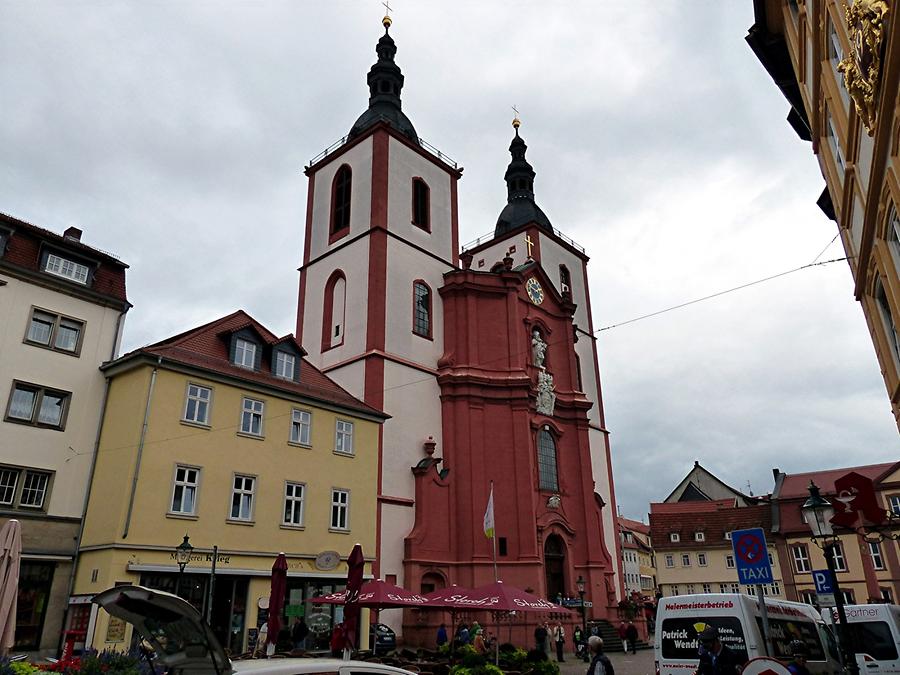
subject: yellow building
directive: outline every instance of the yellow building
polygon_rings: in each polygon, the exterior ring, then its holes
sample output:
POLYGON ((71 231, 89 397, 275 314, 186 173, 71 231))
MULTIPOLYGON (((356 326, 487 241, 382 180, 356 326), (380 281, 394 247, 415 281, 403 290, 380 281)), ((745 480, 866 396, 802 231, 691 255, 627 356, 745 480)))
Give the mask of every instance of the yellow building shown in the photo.
POLYGON ((788 122, 801 138, 812 142, 826 186, 817 204, 835 222, 853 275, 855 297, 860 301, 873 341, 895 416, 900 424, 900 277, 900 216, 897 205, 900 200, 900 132, 898 108, 900 83, 900 18, 896 3, 875 0, 753 0, 755 21, 746 39, 789 102, 788 122))
POLYGON ((271 567, 279 551, 289 559, 287 616, 303 615, 313 631, 309 647, 325 648, 332 622, 340 619, 340 607, 310 605, 309 598, 341 588, 346 577, 346 557, 356 542, 369 554, 376 550, 376 512, 380 425, 386 416, 356 399, 303 359, 305 353, 292 335, 278 338, 242 311, 128 354, 103 366, 109 387, 76 573, 73 603, 91 612, 85 643, 96 648, 128 648, 131 629, 88 604, 91 595, 116 584, 135 583, 180 594, 208 616, 213 632, 233 654, 247 650, 267 615, 271 567), (189 562, 180 575, 174 551, 187 535, 194 549, 189 562))

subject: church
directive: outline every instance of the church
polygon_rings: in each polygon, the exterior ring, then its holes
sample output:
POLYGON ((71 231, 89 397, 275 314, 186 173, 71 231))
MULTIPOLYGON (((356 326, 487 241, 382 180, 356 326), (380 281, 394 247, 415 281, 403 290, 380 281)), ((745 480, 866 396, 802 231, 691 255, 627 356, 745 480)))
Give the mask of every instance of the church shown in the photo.
MULTIPOLYGON (((400 105, 404 77, 395 60, 397 50, 387 16, 376 47, 377 61, 368 72, 369 104, 343 138, 307 165, 308 193, 296 332, 311 362, 367 404, 391 415, 381 428, 378 446, 377 525, 374 574, 414 591, 427 592, 454 584, 471 587, 494 582, 494 558, 500 580, 546 598, 574 597, 580 580, 592 605, 587 618, 615 618, 615 605, 622 598, 615 502, 608 433, 605 423, 584 249, 555 228, 535 201, 534 176, 516 118, 505 179, 509 193, 492 234, 460 248, 457 187, 463 170, 423 140, 400 105), (496 540, 485 537, 482 520, 493 488, 496 540)), ((433 631, 408 612, 403 626, 393 626, 408 644, 424 641, 433 631)))

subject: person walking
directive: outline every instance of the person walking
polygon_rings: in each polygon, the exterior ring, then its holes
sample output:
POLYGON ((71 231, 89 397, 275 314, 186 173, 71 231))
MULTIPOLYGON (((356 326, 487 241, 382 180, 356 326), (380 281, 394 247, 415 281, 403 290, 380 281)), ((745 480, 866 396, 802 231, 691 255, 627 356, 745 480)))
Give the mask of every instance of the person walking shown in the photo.
POLYGON ((573 631, 573 639, 574 653, 577 659, 579 656, 580 658, 583 647, 584 635, 580 627, 576 626, 573 631))
POLYGON ((695 675, 738 675, 744 664, 732 650, 720 642, 718 630, 715 626, 707 625, 699 636, 700 647, 699 652, 699 664, 695 675))
POLYGON ((438 649, 448 642, 448 636, 446 626, 444 623, 441 623, 439 627, 437 632, 437 636, 436 641, 438 649))
POLYGON ((544 624, 538 623, 534 631, 535 647, 537 651, 546 652, 545 644, 549 635, 544 624))
POLYGON ((628 649, 627 634, 627 625, 625 621, 621 621, 617 629, 618 636, 622 642, 623 646, 623 652, 627 653, 628 649))
POLYGON ((475 635, 474 639, 473 644, 475 651, 479 654, 484 654, 487 649, 485 641, 483 635, 483 631, 480 627, 475 630, 475 635))
POLYGON ((588 640, 588 646, 591 656, 591 661, 588 669, 586 675, 615 675, 613 666, 609 659, 603 652, 603 639, 596 635, 592 635, 588 640))
POLYGON ((630 645, 632 654, 636 654, 637 648, 638 632, 637 628, 633 622, 629 621, 625 631, 627 640, 629 645, 630 645))
POLYGON ((559 662, 564 662, 564 658, 563 653, 565 641, 565 630, 560 620, 557 623, 553 628, 552 634, 556 646, 557 660, 559 662))

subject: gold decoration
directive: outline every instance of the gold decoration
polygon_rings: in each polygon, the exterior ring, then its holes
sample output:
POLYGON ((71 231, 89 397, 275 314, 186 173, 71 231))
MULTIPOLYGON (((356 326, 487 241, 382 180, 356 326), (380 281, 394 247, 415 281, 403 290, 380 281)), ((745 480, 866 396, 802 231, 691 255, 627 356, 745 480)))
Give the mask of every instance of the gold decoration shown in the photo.
POLYGON ((883 18, 890 9, 884 0, 855 0, 845 11, 851 42, 850 54, 838 64, 838 70, 843 74, 846 87, 869 136, 874 134, 876 111, 876 100, 881 72, 881 54, 884 26, 883 18))

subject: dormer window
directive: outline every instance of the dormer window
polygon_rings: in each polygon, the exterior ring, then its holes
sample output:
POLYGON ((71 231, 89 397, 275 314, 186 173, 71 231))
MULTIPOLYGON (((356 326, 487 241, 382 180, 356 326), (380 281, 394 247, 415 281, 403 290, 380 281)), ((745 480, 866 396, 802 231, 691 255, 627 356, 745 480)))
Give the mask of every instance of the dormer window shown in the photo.
POLYGON ((275 351, 275 375, 279 377, 292 380, 295 379, 296 356, 283 351, 275 351))
POLYGON ((53 253, 49 253, 44 264, 44 271, 51 274, 68 279, 80 284, 87 285, 90 268, 88 266, 60 256, 53 253))
POLYGON ((705 540, 705 533, 701 531, 697 531, 694 533, 694 537, 695 541, 700 542, 704 542, 705 540))
POLYGON ((673 532, 669 534, 670 538, 670 542, 671 542, 675 543, 680 542, 680 534, 678 533, 673 532))
POLYGON ((244 339, 238 338, 235 343, 234 364, 246 368, 254 369, 256 364, 256 357, 257 345, 244 339))

